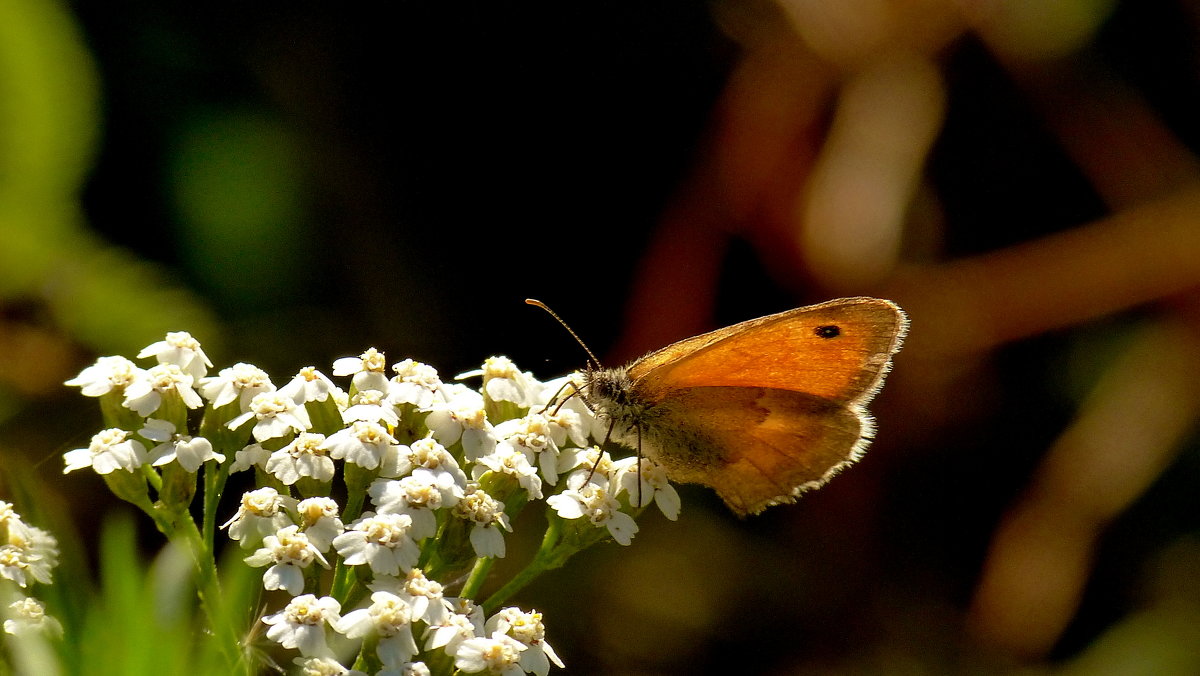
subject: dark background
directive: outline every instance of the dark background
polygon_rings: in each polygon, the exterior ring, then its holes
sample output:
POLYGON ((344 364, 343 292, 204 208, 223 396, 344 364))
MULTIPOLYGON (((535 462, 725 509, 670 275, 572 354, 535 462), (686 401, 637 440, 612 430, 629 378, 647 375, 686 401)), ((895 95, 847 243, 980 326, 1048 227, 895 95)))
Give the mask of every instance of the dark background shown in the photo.
MULTIPOLYGON (((599 350, 615 333, 628 278, 650 227, 691 161, 702 129, 737 49, 714 26, 704 3, 672 2, 645 8, 632 5, 467 3, 452 8, 417 2, 346 8, 271 3, 203 10, 150 3, 124 12, 87 4, 76 9, 104 77, 106 117, 102 151, 83 198, 90 219, 113 240, 178 269, 250 341, 282 341, 265 356, 276 369, 370 345, 421 358, 451 374, 471 367, 494 352, 532 359, 567 343, 549 320, 521 303, 528 295, 552 301, 599 350), (214 186, 234 202, 264 200, 255 192, 276 189, 271 232, 231 234, 227 248, 197 241, 177 201, 178 183, 209 178, 190 174, 187 161, 216 163, 211 172, 243 160, 283 176, 277 184, 247 168, 214 186)), ((239 339, 242 350, 262 348, 239 339)))
MULTIPOLYGON (((101 89, 96 152, 79 195, 86 226, 104 241, 154 264, 210 321, 198 334, 219 368, 243 359, 260 365, 281 382, 298 368, 379 347, 394 361, 410 356, 434 365, 448 378, 500 353, 546 379, 584 364, 583 352, 548 316, 522 303, 530 295, 550 303, 603 359, 621 336, 633 285, 653 231, 712 149, 722 93, 747 50, 716 17, 764 14, 755 3, 391 3, 333 7, 312 3, 72 3, 69 8, 96 67, 101 89)), ((545 611, 550 639, 573 673, 928 673, 1002 671, 1024 658, 977 645, 963 625, 994 528, 1079 406, 1083 393, 1143 314, 1135 309, 998 346, 953 396, 971 400, 970 414, 922 429, 922 391, 885 392, 878 405, 880 439, 865 463, 800 504, 739 522, 706 491, 685 486, 684 515, 677 524, 647 515, 632 549, 604 546, 547 575, 515 602, 545 611)), ((926 163, 925 184, 939 215, 923 264, 972 257, 1077 228, 1117 210, 1099 194, 1007 66, 969 32, 935 50, 947 93, 944 123, 926 163)), ((1087 652, 1152 598, 1156 583, 1171 587, 1200 569, 1196 491, 1200 456, 1189 442, 1157 481, 1104 531, 1077 613, 1052 648, 1031 661, 1087 671, 1087 652)), ((1077 57, 1088 83, 1118 81, 1138 92, 1184 149, 1193 150, 1199 129, 1196 8, 1190 2, 1118 2, 1077 57)), ((820 299, 821 291, 768 273, 749 237, 734 237, 723 258, 713 326, 820 299)), ((37 423, 74 393, 13 389, 0 439, 40 459, 41 449, 84 443, 98 418, 80 412, 64 436, 37 423)), ((45 312, 37 294, 16 291, 2 299, 8 324, 42 326, 68 347, 71 374, 98 354, 135 351, 161 334, 77 334, 45 312)), ((70 500, 86 479, 73 477, 59 488, 70 500)), ((53 456, 36 473, 54 478, 59 461, 53 456)), ((1121 654, 1156 654, 1152 640, 1121 654)), ((532 545, 515 542, 513 563, 532 545)))

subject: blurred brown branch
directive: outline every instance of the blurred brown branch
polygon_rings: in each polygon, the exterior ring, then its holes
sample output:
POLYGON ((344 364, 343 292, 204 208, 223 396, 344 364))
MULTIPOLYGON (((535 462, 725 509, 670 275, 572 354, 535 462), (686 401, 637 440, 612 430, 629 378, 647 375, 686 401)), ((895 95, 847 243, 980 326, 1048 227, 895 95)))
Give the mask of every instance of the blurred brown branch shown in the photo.
POLYGON ((824 294, 870 293, 894 299, 908 311, 914 324, 886 397, 921 413, 908 421, 910 437, 929 433, 913 426, 947 426, 962 412, 963 374, 1006 344, 1151 305, 1158 313, 1108 368, 995 533, 966 626, 974 639, 1029 660, 1045 656, 1074 616, 1098 540, 1109 522, 1132 503, 1167 465, 1200 415, 1200 326, 1195 319, 1200 287, 1200 188, 1196 159, 1139 96, 1111 75, 1095 76, 1081 51, 1104 15, 1042 17, 1031 3, 970 5, 943 2, 870 4, 872 9, 780 0, 788 29, 738 30, 748 52, 727 88, 712 129, 710 153, 663 218, 635 287, 620 355, 625 357, 711 327, 722 255, 732 237, 747 239, 776 280, 803 300, 824 294), (936 62, 945 47, 971 33, 987 46, 1113 214, 1054 235, 981 255, 937 262, 935 247, 917 248, 938 225, 918 208, 923 188, 916 177, 944 107, 936 62), (1072 27, 1057 44, 1046 28, 1061 20, 1072 27))

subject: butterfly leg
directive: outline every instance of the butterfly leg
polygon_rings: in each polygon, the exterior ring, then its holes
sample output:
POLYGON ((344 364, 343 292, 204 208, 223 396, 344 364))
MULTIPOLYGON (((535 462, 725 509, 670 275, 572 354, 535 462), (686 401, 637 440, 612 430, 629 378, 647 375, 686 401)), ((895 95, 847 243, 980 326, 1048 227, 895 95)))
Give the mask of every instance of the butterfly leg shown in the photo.
POLYGON ((641 438, 642 430, 640 424, 637 428, 637 466, 638 486, 637 507, 640 508, 644 505, 643 498, 643 478, 642 469, 643 471, 642 460, 643 456, 642 451, 642 442, 641 438))
POLYGON ((574 383, 569 380, 562 384, 549 399, 539 413, 544 415, 553 405, 554 409, 552 415, 556 415, 564 404, 572 398, 580 395, 580 391, 574 383), (569 387, 572 389, 571 393, 560 399, 561 394, 569 387))
POLYGON ((584 483, 590 483, 600 463, 603 456, 603 448, 608 445, 612 432, 615 426, 615 420, 610 420, 610 423, 604 439, 602 443, 598 448, 598 452, 597 457, 590 470, 584 483))

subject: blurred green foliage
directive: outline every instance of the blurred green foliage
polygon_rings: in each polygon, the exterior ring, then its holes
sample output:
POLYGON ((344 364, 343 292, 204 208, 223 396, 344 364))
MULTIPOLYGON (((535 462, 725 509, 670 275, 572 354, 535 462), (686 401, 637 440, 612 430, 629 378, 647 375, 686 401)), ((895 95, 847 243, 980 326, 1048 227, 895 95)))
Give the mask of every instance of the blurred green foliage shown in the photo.
POLYGON ((219 337, 214 317, 201 300, 177 284, 162 270, 104 242, 89 232, 79 202, 82 184, 94 158, 101 119, 101 94, 95 66, 70 15, 60 3, 41 0, 10 0, 0 4, 0 309, 12 304, 33 307, 53 324, 50 328, 90 351, 104 353, 133 351, 170 331, 186 328, 213 344, 219 337))
MULTIPOLYGON (((93 589, 88 578, 57 579, 54 586, 65 588, 58 592, 69 599, 64 620, 70 638, 61 645, 66 673, 123 676, 155 676, 227 673, 228 667, 196 611, 192 573, 195 568, 188 553, 169 544, 149 563, 140 554, 136 529, 132 518, 125 513, 105 522, 100 534, 98 587, 93 589)), ((252 570, 239 563, 226 569, 229 599, 253 599, 255 577, 252 570)), ((228 620, 237 623, 239 634, 252 619, 239 615, 228 620)), ((241 612, 250 610, 248 604, 235 604, 241 612)))
POLYGON ((259 309, 287 298, 296 289, 294 278, 308 273, 304 252, 309 251, 302 205, 300 160, 294 137, 279 120, 257 110, 219 109, 195 115, 185 121, 172 156, 170 185, 180 224, 177 244, 185 266, 213 293, 242 307, 259 309))

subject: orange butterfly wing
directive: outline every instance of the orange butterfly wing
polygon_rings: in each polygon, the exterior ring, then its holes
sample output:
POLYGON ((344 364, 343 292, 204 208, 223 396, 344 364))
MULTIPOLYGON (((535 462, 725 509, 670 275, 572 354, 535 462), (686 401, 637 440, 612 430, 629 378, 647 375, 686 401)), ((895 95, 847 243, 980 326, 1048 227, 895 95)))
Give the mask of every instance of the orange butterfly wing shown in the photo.
POLYGON ((873 433, 873 423, 862 406, 876 393, 906 332, 908 319, 893 302, 871 298, 848 298, 782 312, 681 341, 638 360, 627 369, 638 398, 654 403, 654 420, 647 420, 648 452, 665 467, 673 480, 710 485, 739 514, 755 513, 772 504, 789 501, 803 491, 818 486, 860 456, 873 433))
POLYGON ((778 389, 731 387, 682 389, 661 403, 674 426, 667 435, 657 437, 649 428, 646 451, 665 467, 669 476, 676 481, 710 485, 734 512, 743 515, 756 513, 769 506, 794 500, 801 492, 818 487, 861 456, 872 433, 872 423, 863 413, 817 397, 778 389))
POLYGON ((876 298, 845 298, 765 316, 675 343, 635 361, 627 370, 641 393, 652 401, 678 388, 709 386, 767 387, 805 393, 838 402, 855 402, 868 399, 876 391, 907 330, 907 317, 893 302, 876 298))

